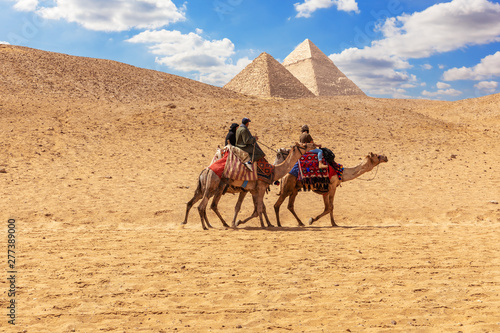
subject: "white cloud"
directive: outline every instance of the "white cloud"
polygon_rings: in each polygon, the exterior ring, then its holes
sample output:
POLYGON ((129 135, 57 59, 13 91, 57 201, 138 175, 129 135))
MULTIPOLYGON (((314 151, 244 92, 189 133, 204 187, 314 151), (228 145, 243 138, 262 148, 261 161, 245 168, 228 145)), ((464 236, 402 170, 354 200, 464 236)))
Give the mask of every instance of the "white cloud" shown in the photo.
MULTIPOLYGON (((125 31, 133 28, 142 29, 153 29, 162 27, 175 22, 185 20, 185 7, 178 8, 171 0, 115 0, 111 1, 91 0, 56 0, 54 6, 39 6, 37 11, 43 18, 56 20, 63 19, 69 22, 77 23, 90 30, 103 31, 125 31)), ((18 0, 16 6, 24 3, 31 2, 30 0, 18 0)))
POLYGON ((398 95, 396 89, 403 84, 410 84, 416 81, 416 77, 405 71, 411 67, 409 63, 401 58, 396 57, 381 53, 372 53, 367 48, 366 52, 360 52, 361 50, 354 48, 343 50, 341 54, 329 56, 344 74, 356 83, 363 91, 378 95, 390 95, 394 96, 398 95))
POLYGON ((195 33, 183 34, 178 31, 170 31, 166 30, 152 31, 147 30, 127 40, 129 43, 141 43, 150 44, 149 48, 150 52, 158 56, 156 62, 166 66, 177 71, 190 72, 198 72, 200 81, 216 85, 221 85, 226 83, 246 66, 251 62, 247 57, 238 60, 236 64, 232 64, 232 60, 230 57, 234 55, 234 45, 229 39, 215 40, 210 41, 195 33))
POLYGON ((14 5, 14 9, 21 11, 35 11, 39 2, 38 0, 15 0, 16 4, 14 5))
POLYGON ((443 90, 445 89, 441 89, 435 92, 429 92, 425 90, 422 93, 422 95, 427 97, 446 96, 458 96, 462 94, 462 92, 454 89, 449 89, 443 90))
POLYGON ((483 80, 487 78, 496 76, 500 76, 500 51, 497 51, 495 54, 487 56, 481 60, 481 62, 475 66, 470 68, 464 67, 458 68, 454 68, 450 69, 443 74, 443 80, 447 81, 462 80, 483 80))
POLYGON ((470 45, 477 45, 500 41, 500 4, 490 2, 486 0, 455 0, 450 2, 434 5, 421 12, 388 19, 378 28, 386 38, 372 43, 373 48, 382 49, 404 58, 425 58, 437 53, 452 51, 470 45))
POLYGON ((494 93, 498 86, 498 82, 492 81, 482 81, 474 85, 475 88, 484 92, 489 93, 489 94, 494 93))
POLYGON ((425 64, 421 65, 421 68, 425 70, 429 70, 433 68, 433 66, 429 64, 425 64))
POLYGON ((356 0, 306 0, 302 3, 295 3, 294 6, 297 13, 296 17, 303 17, 307 18, 311 17, 312 13, 319 9, 329 8, 335 5, 339 11, 353 12, 360 13, 356 0))
POLYGON ((440 82, 439 81, 436 85, 437 88, 440 89, 446 89, 451 87, 451 85, 446 83, 440 82))
POLYGON ((0 41, 0 44, 3 44, 10 45, 10 43, 5 41, 0 41))
MULTIPOLYGON (((373 93, 380 90, 382 85, 384 90, 398 93, 395 89, 415 78, 409 75, 405 70, 412 67, 408 59, 426 58, 434 54, 447 52, 473 45, 486 44, 500 41, 500 4, 490 2, 486 0, 453 0, 453 1, 434 5, 421 12, 389 18, 377 26, 377 31, 383 34, 383 38, 372 42, 370 46, 362 48, 349 48, 338 54, 333 54, 329 56, 340 69, 366 92, 373 93)), ((442 94, 452 94, 457 92, 443 90, 442 94)))
POLYGON ((251 63, 252 59, 251 61, 248 57, 244 57, 239 59, 235 65, 230 63, 223 66, 223 67, 211 72, 205 73, 201 73, 199 79, 200 81, 208 84, 217 85, 221 86, 227 83, 235 76, 244 69, 247 65, 251 63))

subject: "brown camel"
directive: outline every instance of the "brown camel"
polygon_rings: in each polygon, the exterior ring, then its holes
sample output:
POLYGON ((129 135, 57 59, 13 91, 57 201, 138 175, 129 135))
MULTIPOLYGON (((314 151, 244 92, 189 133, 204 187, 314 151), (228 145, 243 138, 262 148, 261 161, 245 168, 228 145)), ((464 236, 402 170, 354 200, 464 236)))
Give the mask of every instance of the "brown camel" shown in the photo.
MULTIPOLYGON (((217 208, 218 203, 221 197, 224 193, 224 188, 228 185, 230 185, 225 193, 240 193, 235 209, 235 213, 233 221, 233 228, 237 225, 235 221, 243 200, 247 191, 252 194, 255 209, 251 217, 259 216, 262 229, 264 226, 262 214, 264 214, 268 227, 272 226, 267 215, 263 201, 264 195, 269 184, 259 180, 255 181, 249 181, 244 189, 240 187, 231 186, 233 182, 228 179, 220 179, 211 169, 207 168, 200 174, 194 196, 187 204, 185 219, 181 224, 186 224, 189 212, 191 208, 198 200, 203 199, 198 207, 203 230, 207 230, 207 227, 212 228, 207 218, 206 212, 206 208, 209 198, 214 196, 211 207, 222 222, 225 227, 229 227, 222 217, 217 208)), ((300 144, 296 143, 292 148, 290 153, 285 161, 275 166, 274 177, 272 181, 280 179, 291 170, 302 154, 316 148, 315 144, 300 144)))
MULTIPOLYGON (((340 180, 336 174, 331 177, 327 193, 312 190, 318 194, 322 194, 325 207, 323 212, 314 218, 310 218, 309 223, 310 225, 317 220, 327 214, 330 213, 331 222, 332 226, 337 226, 334 220, 333 212, 334 204, 334 198, 337 186, 344 182, 352 180, 373 169, 373 168, 381 163, 388 161, 387 157, 382 155, 376 155, 370 152, 359 165, 351 168, 345 168, 341 180, 340 180)), ((282 186, 280 195, 274 206, 278 227, 281 227, 279 216, 279 209, 284 200, 289 196, 288 209, 291 212, 298 222, 298 226, 304 226, 294 210, 294 203, 299 191, 303 185, 293 174, 288 174, 282 178, 282 186)))

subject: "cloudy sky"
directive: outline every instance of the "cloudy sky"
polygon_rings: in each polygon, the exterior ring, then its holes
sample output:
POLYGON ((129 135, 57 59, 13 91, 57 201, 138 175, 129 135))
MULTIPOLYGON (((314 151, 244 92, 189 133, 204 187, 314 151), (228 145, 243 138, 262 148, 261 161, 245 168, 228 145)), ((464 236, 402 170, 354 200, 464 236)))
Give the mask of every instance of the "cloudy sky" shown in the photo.
POLYGON ((195 0, 188 1, 165 0, 0 0, 0 42, 74 55, 115 60, 140 67, 158 70, 221 86, 226 83, 262 52, 267 52, 280 62, 307 37, 315 44, 352 80, 370 96, 388 98, 417 98, 455 100, 477 97, 500 92, 500 0, 455 0, 451 1, 413 0, 195 0))

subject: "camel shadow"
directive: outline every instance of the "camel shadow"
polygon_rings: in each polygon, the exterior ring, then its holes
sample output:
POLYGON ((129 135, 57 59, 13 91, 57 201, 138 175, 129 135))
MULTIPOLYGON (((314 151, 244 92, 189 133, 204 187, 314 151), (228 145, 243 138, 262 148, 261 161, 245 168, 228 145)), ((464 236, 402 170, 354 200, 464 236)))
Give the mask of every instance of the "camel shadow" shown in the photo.
POLYGON ((306 226, 302 227, 298 226, 292 227, 278 227, 276 226, 263 228, 250 226, 246 227, 231 228, 231 230, 261 231, 276 232, 316 232, 326 230, 350 229, 365 230, 387 229, 392 228, 399 228, 402 226, 396 225, 392 225, 388 226, 334 226, 336 227, 328 226, 306 226))

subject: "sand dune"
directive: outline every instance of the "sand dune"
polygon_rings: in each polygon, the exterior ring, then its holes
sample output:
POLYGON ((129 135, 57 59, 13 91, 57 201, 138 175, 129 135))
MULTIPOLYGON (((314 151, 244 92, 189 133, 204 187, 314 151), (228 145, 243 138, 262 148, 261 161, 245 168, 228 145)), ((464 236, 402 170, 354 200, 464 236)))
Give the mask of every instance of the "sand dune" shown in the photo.
MULTIPOLYGON (((105 60, 75 57, 0 44, 0 154, 1 214, 6 236, 8 218, 17 219, 17 326, 11 327, 3 315, 0 326, 14 332, 173 332, 241 331, 316 332, 494 332, 500 330, 500 264, 499 249, 500 199, 499 94, 454 102, 383 99, 358 96, 290 100, 252 98, 176 76, 105 60), (237 230, 224 230, 214 213, 207 215, 216 229, 203 232, 196 209, 192 211, 187 225, 181 228, 186 203, 193 195, 198 174, 208 165, 217 146, 222 144, 229 125, 245 116, 252 120, 251 133, 258 134, 262 143, 274 149, 287 146, 298 140, 301 125, 308 123, 315 141, 335 151, 337 162, 353 167, 369 152, 386 154, 389 162, 338 189, 334 213, 340 228, 330 228, 328 217, 316 222, 314 227, 297 228, 294 217, 282 205, 281 220, 285 228, 260 229, 257 219, 237 230)), ((323 210, 321 197, 312 193, 299 193, 295 207, 303 221, 323 210)), ((224 217, 230 221, 237 196, 226 195, 219 206, 224 217)), ((275 185, 264 201, 274 224, 273 206, 278 189, 275 185)), ((8 281, 1 279, 2 307, 6 308, 8 281)), ((240 218, 252 213, 251 199, 246 199, 240 218)), ((274 160, 273 150, 264 147, 270 161, 274 160)))

